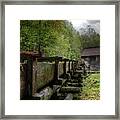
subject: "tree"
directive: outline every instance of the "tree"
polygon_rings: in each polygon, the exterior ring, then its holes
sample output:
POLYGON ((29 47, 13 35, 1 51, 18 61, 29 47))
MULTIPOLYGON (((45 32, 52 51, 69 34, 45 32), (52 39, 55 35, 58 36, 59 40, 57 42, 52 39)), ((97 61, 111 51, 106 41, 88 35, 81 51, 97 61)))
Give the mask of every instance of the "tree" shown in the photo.
POLYGON ((73 27, 71 23, 65 20, 21 20, 20 23, 20 47, 21 51, 44 51, 46 56, 60 56, 72 59, 78 59, 80 55, 81 43, 81 39, 79 33, 73 27))
POLYGON ((89 24, 86 28, 82 28, 80 31, 82 32, 81 37, 81 41, 83 49, 84 48, 95 47, 99 47, 100 45, 100 35, 97 33, 96 32, 94 29, 95 28, 92 28, 89 24))

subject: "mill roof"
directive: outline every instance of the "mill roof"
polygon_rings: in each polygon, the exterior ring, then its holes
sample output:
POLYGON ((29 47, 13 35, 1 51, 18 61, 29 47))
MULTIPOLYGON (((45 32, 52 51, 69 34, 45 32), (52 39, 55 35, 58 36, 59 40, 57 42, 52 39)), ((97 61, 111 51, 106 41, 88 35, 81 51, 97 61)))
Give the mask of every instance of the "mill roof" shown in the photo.
POLYGON ((94 48, 87 48, 83 49, 81 56, 83 57, 86 56, 93 56, 100 55, 100 48, 96 47, 94 48))

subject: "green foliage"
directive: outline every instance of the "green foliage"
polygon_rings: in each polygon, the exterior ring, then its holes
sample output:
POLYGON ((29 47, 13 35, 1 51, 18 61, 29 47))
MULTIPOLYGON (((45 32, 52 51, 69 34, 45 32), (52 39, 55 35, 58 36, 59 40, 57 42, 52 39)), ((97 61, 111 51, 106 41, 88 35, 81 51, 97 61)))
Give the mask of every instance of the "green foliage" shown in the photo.
POLYGON ((80 98, 82 100, 99 100, 100 98, 100 74, 91 74, 90 76, 83 80, 83 86, 80 98))
POLYGON ((79 59, 81 46, 81 41, 79 33, 75 30, 70 22, 63 20, 21 20, 20 23, 20 47, 21 51, 39 51, 39 49, 44 52, 46 56, 60 56, 72 59, 79 59))
POLYGON ((82 35, 81 36, 82 47, 84 48, 95 47, 99 47, 100 45, 100 35, 99 34, 95 32, 94 28, 92 28, 89 24, 86 28, 82 28, 82 31, 84 31, 82 35))
POLYGON ((21 20, 20 23, 20 47, 21 51, 40 51, 38 50, 44 51, 45 55, 48 56, 60 56, 72 59, 79 59, 81 50, 84 48, 100 46, 100 35, 97 33, 95 31, 90 25, 83 29, 84 28, 81 28, 83 32, 85 33, 80 36, 79 32, 78 32, 75 30, 70 22, 65 20, 21 20))

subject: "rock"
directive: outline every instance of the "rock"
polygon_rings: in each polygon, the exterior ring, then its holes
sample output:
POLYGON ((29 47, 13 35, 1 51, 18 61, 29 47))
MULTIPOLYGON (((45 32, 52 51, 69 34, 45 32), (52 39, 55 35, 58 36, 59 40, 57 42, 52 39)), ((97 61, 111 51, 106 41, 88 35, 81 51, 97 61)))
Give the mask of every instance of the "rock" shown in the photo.
POLYGON ((72 100, 73 98, 73 94, 69 93, 64 100, 72 100))
POLYGON ((53 92, 52 88, 48 87, 46 87, 46 88, 39 92, 40 93, 36 93, 32 96, 34 97, 38 97, 42 100, 46 100, 50 99, 51 95, 52 97, 53 92))

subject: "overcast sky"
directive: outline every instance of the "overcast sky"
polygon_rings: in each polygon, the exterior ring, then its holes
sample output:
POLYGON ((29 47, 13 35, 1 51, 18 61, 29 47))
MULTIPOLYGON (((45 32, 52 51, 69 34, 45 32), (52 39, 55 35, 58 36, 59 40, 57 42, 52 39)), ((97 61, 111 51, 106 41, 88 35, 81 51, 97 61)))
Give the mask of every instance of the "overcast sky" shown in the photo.
POLYGON ((78 30, 81 28, 88 26, 86 25, 91 25, 95 30, 97 33, 100 33, 100 21, 98 20, 70 20, 70 21, 73 25, 74 28, 78 30))

